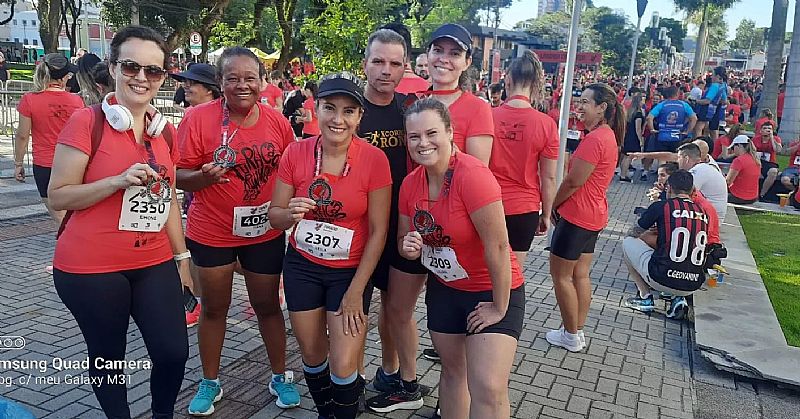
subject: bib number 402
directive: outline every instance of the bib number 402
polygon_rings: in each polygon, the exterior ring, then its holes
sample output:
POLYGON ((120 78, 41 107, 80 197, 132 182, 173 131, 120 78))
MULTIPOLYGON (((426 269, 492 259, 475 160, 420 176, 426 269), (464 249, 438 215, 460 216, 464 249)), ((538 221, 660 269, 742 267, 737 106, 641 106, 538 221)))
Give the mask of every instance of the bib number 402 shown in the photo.
POLYGON ((268 219, 268 214, 259 214, 255 215, 242 217, 241 224, 243 226, 257 226, 262 225, 267 223, 268 219))

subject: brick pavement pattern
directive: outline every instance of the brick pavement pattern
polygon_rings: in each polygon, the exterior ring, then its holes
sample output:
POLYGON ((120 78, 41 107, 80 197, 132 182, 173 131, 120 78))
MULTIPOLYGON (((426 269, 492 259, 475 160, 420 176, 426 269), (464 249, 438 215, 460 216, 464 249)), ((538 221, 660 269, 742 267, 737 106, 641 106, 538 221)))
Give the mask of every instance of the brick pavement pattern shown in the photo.
MULTIPOLYGON (((624 298, 635 292, 621 258, 620 240, 635 218, 631 209, 645 203, 646 183, 623 184, 615 182, 608 193, 612 218, 598 241, 591 276, 595 293, 585 330, 589 347, 576 355, 547 344, 544 335, 548 329, 560 327, 560 318, 549 274, 545 239, 536 239, 525 267, 527 299, 525 330, 521 336, 509 386, 513 418, 692 418, 694 396, 690 368, 690 324, 665 319, 662 312, 647 316, 620 306, 624 298)), ((83 360, 86 348, 75 322, 61 302, 44 267, 52 256, 55 226, 47 227, 47 217, 0 222, 0 307, 0 335, 23 335, 28 342, 24 350, 0 351, 0 359, 50 360, 54 357, 83 360)), ((240 278, 235 282, 220 375, 225 392, 214 416, 224 418, 317 418, 302 378, 300 356, 294 338, 288 341, 288 366, 295 371, 303 399, 300 408, 282 412, 266 389, 270 370, 253 314, 249 309, 244 285, 240 278)), ((91 418, 103 416, 88 385, 64 385, 65 371, 0 371, 0 378, 17 380, 28 375, 61 379, 61 384, 0 385, 0 395, 22 403, 41 418, 91 418)), ((202 375, 198 353, 196 327, 190 330, 190 355, 182 390, 176 408, 176 417, 186 417, 186 408, 202 375)), ((128 396, 133 416, 146 417, 149 406, 148 371, 132 371, 128 396)), ((374 308, 366 353, 368 379, 372 378, 381 360, 374 308)), ((127 360, 144 359, 148 356, 135 324, 130 323, 127 360)), ((430 418, 437 399, 429 397, 419 411, 398 411, 382 416, 392 418, 430 418)), ((417 366, 421 382, 431 386, 438 384, 439 366, 421 358, 417 366)), ((432 346, 425 325, 425 305, 420 297, 416 310, 422 348, 432 346)), ((370 414, 361 417, 382 417, 370 414)))

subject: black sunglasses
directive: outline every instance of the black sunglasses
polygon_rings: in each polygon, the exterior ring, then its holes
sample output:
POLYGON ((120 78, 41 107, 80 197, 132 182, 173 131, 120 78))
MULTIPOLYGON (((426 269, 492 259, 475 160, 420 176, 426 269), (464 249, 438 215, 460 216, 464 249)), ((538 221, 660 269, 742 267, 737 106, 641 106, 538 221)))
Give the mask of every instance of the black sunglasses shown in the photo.
POLYGON ((123 75, 130 77, 134 77, 138 75, 142 68, 144 68, 145 77, 150 81, 158 81, 168 72, 163 68, 157 65, 151 65, 143 66, 133 60, 128 59, 124 60, 117 60, 112 63, 119 66, 123 75))

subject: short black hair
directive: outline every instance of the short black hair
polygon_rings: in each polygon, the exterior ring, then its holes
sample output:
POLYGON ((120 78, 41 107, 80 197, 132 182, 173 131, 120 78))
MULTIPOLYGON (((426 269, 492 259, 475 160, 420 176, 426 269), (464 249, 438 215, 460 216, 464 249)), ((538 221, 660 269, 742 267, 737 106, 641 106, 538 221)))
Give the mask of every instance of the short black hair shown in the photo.
POLYGON ((501 93, 503 89, 502 85, 499 83, 494 83, 489 86, 489 91, 494 94, 495 93, 501 93))
POLYGON ((693 187, 693 175, 686 170, 680 169, 671 174, 667 180, 667 184, 670 186, 672 194, 691 194, 693 187))
POLYGON ((259 77, 264 77, 266 70, 263 64, 258 58, 254 52, 247 48, 240 46, 226 47, 216 62, 219 80, 223 79, 224 66, 227 60, 236 56, 244 56, 253 60, 259 66, 259 77))
POLYGON ((677 150, 679 154, 684 154, 694 159, 700 159, 701 153, 699 146, 695 144, 690 142, 682 145, 677 150))
POLYGON ((675 162, 667 162, 660 165, 658 167, 664 169, 667 174, 670 175, 677 171, 679 168, 678 164, 675 162))
POLYGON ((676 86, 670 86, 663 89, 663 94, 665 98, 671 99, 677 97, 679 90, 676 86))
POLYGON ((408 29, 404 24, 397 22, 392 22, 383 25, 378 29, 387 29, 392 31, 398 34, 403 38, 405 43, 405 47, 406 57, 410 57, 412 48, 412 43, 410 31, 408 29))

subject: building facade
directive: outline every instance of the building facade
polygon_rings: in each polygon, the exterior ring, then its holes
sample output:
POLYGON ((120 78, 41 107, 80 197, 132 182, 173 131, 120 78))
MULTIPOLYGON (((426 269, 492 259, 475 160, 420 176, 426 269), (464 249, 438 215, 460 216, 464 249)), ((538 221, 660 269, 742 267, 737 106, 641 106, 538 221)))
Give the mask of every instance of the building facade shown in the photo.
POLYGON ((538 16, 541 16, 545 14, 560 11, 566 11, 567 1, 565 0, 538 0, 538 16))

